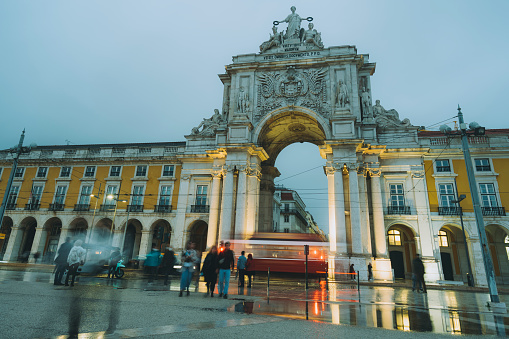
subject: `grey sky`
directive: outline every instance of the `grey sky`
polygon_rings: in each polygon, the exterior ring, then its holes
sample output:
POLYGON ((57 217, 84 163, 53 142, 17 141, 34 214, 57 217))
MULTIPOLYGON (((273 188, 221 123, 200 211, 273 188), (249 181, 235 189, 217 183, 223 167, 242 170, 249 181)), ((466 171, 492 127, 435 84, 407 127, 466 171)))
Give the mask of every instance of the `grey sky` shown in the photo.
MULTIPOLYGON (((0 109, 2 120, 0 127, 0 148, 8 148, 16 143, 23 128, 27 129, 26 142, 40 145, 74 143, 148 142, 153 141, 184 141, 184 135, 221 105, 222 87, 216 74, 222 73, 233 55, 257 52, 260 44, 268 38, 274 20, 283 20, 290 12, 290 6, 294 4, 302 17, 312 16, 326 46, 356 45, 359 53, 369 53, 371 62, 378 63, 372 81, 373 99, 379 99, 386 109, 395 108, 402 118, 409 118, 413 124, 428 126, 456 114, 456 104, 461 104, 467 121, 475 121, 489 128, 509 127, 505 106, 509 80, 509 66, 504 58, 509 54, 507 14, 509 10, 509 1, 300 1, 284 2, 262 1, 209 1, 205 2, 153 1, 4 1, 0 3, 0 109)), ((295 156, 316 146, 296 144, 284 151, 276 164, 282 173, 279 181, 290 187, 303 188, 304 184, 327 187, 322 168, 282 181, 288 176, 319 166, 322 162, 315 150, 309 157, 295 156), (310 182, 318 173, 320 177, 317 183, 310 182)), ((322 227, 327 222, 326 194, 307 196, 300 192, 322 227)))

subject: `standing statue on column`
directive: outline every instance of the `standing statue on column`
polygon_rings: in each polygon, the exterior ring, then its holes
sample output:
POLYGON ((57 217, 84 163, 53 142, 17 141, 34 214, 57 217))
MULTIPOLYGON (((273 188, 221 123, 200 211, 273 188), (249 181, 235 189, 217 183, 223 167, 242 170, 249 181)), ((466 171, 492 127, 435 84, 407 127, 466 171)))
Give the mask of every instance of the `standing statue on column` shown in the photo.
POLYGON ((244 91, 244 87, 240 87, 240 90, 238 96, 237 108, 240 113, 246 113, 248 112, 249 102, 249 98, 248 93, 244 91))
POLYGON ((300 34, 301 25, 301 21, 305 20, 312 21, 312 17, 305 18, 301 18, 296 12, 295 14, 296 8, 297 7, 293 6, 291 8, 292 13, 287 16, 287 18, 281 21, 277 21, 273 22, 278 24, 284 22, 288 23, 288 25, 287 30, 285 35, 285 39, 299 38, 300 34))
POLYGON ((340 80, 337 85, 336 88, 336 103, 341 107, 345 107, 350 103, 349 101, 348 88, 345 82, 340 80))

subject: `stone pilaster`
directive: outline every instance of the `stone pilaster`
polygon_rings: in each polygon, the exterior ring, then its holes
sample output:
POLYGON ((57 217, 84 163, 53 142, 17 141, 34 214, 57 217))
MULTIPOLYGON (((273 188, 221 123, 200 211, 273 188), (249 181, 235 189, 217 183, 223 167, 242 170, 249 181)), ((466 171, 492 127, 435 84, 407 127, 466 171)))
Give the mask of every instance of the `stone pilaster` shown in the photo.
POLYGON ((217 244, 218 226, 219 217, 220 199, 221 171, 212 171, 212 178, 213 176, 212 185, 210 205, 209 218, 207 240, 207 248, 211 247, 212 245, 217 244))
POLYGON ((341 165, 330 163, 326 168, 326 172, 328 180, 329 214, 329 229, 331 252, 335 253, 336 255, 347 254, 346 224, 345 215, 344 190, 343 185, 343 169, 341 165))
POLYGON ((244 233, 245 227, 247 200, 247 177, 246 166, 237 166, 238 174, 237 198, 236 207, 235 233, 235 238, 240 239, 244 233))
POLYGON ((141 260, 145 259, 147 254, 149 250, 149 245, 150 235, 150 231, 148 230, 142 230, 141 238, 140 242, 139 255, 138 255, 141 260))
POLYGON ((18 257, 19 249, 23 236, 23 231, 24 230, 19 227, 12 227, 10 236, 6 251, 4 255, 4 260, 9 261, 16 262, 18 257))
POLYGON ((352 248, 352 255, 361 255, 364 253, 362 243, 362 237, 366 235, 362 234, 361 221, 361 211, 360 204, 359 187, 357 171, 357 164, 352 163, 348 166, 349 172, 349 187, 350 209, 351 230, 352 248))
POLYGON ((387 247, 385 230, 382 197, 380 177, 380 169, 370 169, 371 179, 371 186, 373 217, 374 230, 375 246, 376 254, 377 258, 387 258, 387 247))
POLYGON ((220 240, 224 240, 231 239, 233 207, 233 201, 234 175, 233 171, 235 166, 229 165, 224 165, 224 174, 223 191, 221 209, 221 217, 219 230, 219 234, 220 240))
POLYGON ((42 252, 41 247, 43 247, 45 242, 45 237, 47 234, 43 227, 36 227, 35 229, 35 233, 34 238, 32 243, 31 252, 32 255, 30 256, 29 261, 31 263, 35 262, 35 259, 33 258, 33 254, 37 253, 35 252, 40 252, 42 258, 42 252))
POLYGON ((245 226, 244 235, 245 238, 248 238, 255 233, 257 222, 258 224, 258 212, 260 188, 260 183, 261 173, 258 169, 248 168, 247 177, 247 209, 245 226))
POLYGON ((360 172, 362 173, 358 173, 359 191, 360 204, 361 212, 361 233, 363 252, 367 256, 371 257, 372 248, 371 243, 371 238, 370 219, 368 201, 367 191, 366 178, 363 171, 360 172))

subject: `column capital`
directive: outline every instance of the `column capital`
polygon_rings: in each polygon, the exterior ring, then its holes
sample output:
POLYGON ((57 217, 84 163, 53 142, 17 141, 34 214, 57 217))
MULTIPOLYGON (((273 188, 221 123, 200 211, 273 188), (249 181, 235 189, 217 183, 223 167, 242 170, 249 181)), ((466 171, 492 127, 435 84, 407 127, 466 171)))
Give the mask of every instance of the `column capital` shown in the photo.
POLYGON ((424 178, 425 174, 424 170, 418 170, 420 171, 415 171, 411 173, 413 179, 414 178, 424 178))
POLYGON ((233 173, 233 172, 235 169, 235 165, 228 164, 230 165, 223 165, 222 170, 223 174, 225 175, 229 172, 233 173))
POLYGON ((325 167, 324 167, 326 175, 333 174, 336 172, 343 172, 345 165, 344 163, 340 163, 336 162, 328 161, 325 167))
POLYGON ((379 168, 366 168, 366 171, 369 172, 370 176, 373 177, 380 177, 381 175, 381 169, 379 168))

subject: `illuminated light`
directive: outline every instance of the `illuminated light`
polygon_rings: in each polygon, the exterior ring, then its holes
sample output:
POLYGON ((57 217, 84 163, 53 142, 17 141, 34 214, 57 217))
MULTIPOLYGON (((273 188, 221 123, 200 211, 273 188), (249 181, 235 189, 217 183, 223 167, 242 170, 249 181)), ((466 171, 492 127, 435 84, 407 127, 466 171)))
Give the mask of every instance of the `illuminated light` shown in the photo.
POLYGON ((317 254, 317 251, 315 249, 314 254, 317 254))
POLYGON ((321 256, 320 259, 323 260, 323 256, 321 256))
POLYGON ((109 195, 106 197, 111 200, 115 197, 114 196, 110 194, 111 195, 109 195))
POLYGON ((319 310, 318 309, 318 304, 319 303, 315 302, 315 315, 318 315, 319 310))

